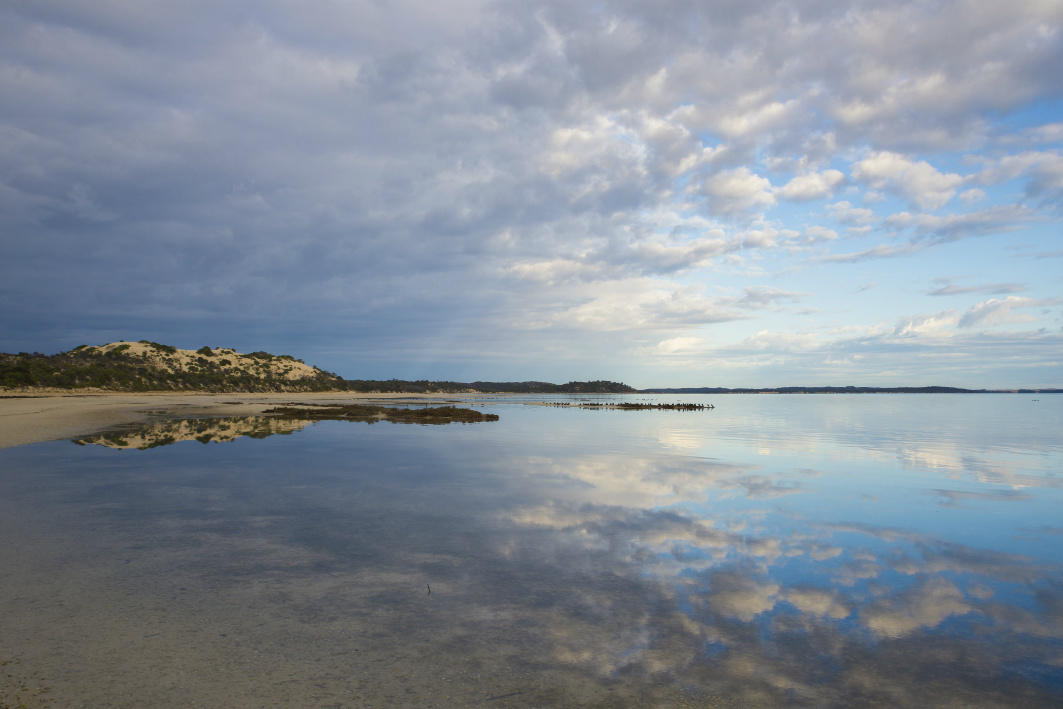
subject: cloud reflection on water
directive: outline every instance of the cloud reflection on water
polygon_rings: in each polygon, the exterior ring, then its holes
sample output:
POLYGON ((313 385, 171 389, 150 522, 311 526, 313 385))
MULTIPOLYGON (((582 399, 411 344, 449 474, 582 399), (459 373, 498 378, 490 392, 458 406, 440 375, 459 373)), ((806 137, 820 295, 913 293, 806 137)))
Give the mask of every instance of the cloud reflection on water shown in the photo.
MULTIPOLYGON (((830 501, 831 489, 759 473, 755 464, 735 465, 691 457, 629 460, 620 456, 551 461, 539 456, 522 468, 533 475, 548 470, 555 483, 565 469, 573 489, 556 490, 549 504, 515 510, 508 518, 517 526, 552 529, 560 539, 576 540, 584 549, 624 549, 622 560, 638 575, 672 592, 687 621, 671 623, 687 635, 687 642, 703 642, 708 651, 695 658, 676 658, 668 671, 685 677, 710 675, 752 700, 779 692, 824 707, 841 695, 864 692, 868 705, 914 702, 918 686, 921 706, 967 698, 1009 697, 1003 688, 1016 678, 1001 660, 1004 655, 1053 679, 1048 685, 1060 687, 1063 628, 1060 619, 1059 569, 1024 554, 977 548, 914 529, 808 519, 782 506, 786 494, 798 492, 830 501), (934 666, 939 674, 913 680, 912 667, 934 666), (809 643, 824 643, 811 653, 793 650, 809 643), (951 672, 965 677, 959 688, 948 677, 951 672)), ((647 672, 662 672, 662 655, 655 654, 657 636, 646 629, 637 642, 630 633, 613 635, 614 644, 597 641, 594 627, 581 627, 579 633, 565 632, 564 658, 597 656, 601 672, 616 671, 622 660, 639 661, 647 672), (574 651, 575 637, 585 638, 582 652, 574 651)), ((1023 504, 1033 496, 1013 489, 953 490, 938 488, 926 492, 948 506, 1023 504)), ((1037 701, 1027 686, 1020 693, 1036 705, 1037 701)), ((1030 476, 1053 487, 1053 478, 1030 476)), ((958 469, 945 465, 948 478, 958 469)))
MULTIPOLYGON (((276 497, 247 517, 225 517, 234 504, 196 489, 172 512, 151 510, 165 549, 179 544, 189 564, 201 564, 253 598, 248 579, 308 624, 358 616, 389 637, 439 633, 448 652, 475 657, 486 668, 516 664, 564 674, 567 682, 639 687, 642 706, 665 705, 663 687, 708 688, 738 706, 1051 706, 1063 685, 1063 585, 1058 552, 1032 542, 1059 535, 1043 505, 1056 494, 1058 477, 1005 449, 970 448, 962 436, 932 441, 885 435, 876 445, 859 441, 857 424, 809 442, 801 425, 771 441, 787 418, 740 427, 737 423, 667 434, 669 418, 575 418, 571 412, 549 412, 569 416, 578 445, 541 446, 529 436, 493 440, 489 431, 457 443, 454 431, 396 438, 360 434, 322 470, 289 482, 279 461, 254 476, 280 482, 276 497), (599 425, 608 429, 611 451, 593 442, 599 425), (419 602, 425 579, 432 581, 431 605, 419 602), (972 473, 977 469, 998 475, 987 482, 972 473)), ((313 446, 301 444, 292 448, 307 456, 313 446)))
MULTIPOLYGON (((1029 557, 972 548, 903 529, 805 520, 774 505, 794 494, 823 495, 809 480, 823 475, 816 471, 793 471, 802 481, 767 473, 755 462, 733 463, 690 455, 635 457, 606 454, 567 455, 561 459, 539 454, 505 461, 529 480, 544 479, 558 487, 538 504, 518 506, 501 515, 516 531, 501 556, 526 559, 529 550, 517 553, 521 529, 537 530, 533 537, 540 546, 544 529, 555 536, 549 547, 566 550, 562 557, 584 554, 606 555, 610 572, 652 583, 673 611, 649 614, 637 607, 623 609, 624 594, 583 592, 572 607, 556 607, 538 619, 558 661, 584 667, 604 676, 624 671, 683 673, 705 666, 707 646, 713 667, 727 666, 732 677, 758 677, 776 689, 816 694, 797 677, 814 676, 814 666, 791 656, 792 672, 765 678, 763 666, 796 632, 837 635, 833 642, 844 649, 854 642, 866 649, 885 641, 914 641, 947 626, 949 637, 971 639, 976 631, 1002 642, 1016 633, 1063 642, 1058 600, 1042 581, 1050 571, 1029 557)), ((78 442, 143 449, 188 440, 203 442, 295 432, 309 422, 254 419, 170 422, 78 442)), ((896 455, 905 466, 939 471, 950 477, 986 463, 950 455, 948 446, 932 445, 922 449, 905 448, 896 455)), ((925 491, 949 507, 977 504, 1022 503, 1031 497, 1014 489, 977 491, 936 488, 925 491)), ((243 549, 248 558, 271 558, 283 544, 243 549)), ((830 453, 830 446, 821 440, 798 448, 830 453)), ((1016 482, 1015 472, 998 466, 995 477, 1016 482)), ((200 544, 213 545, 209 532, 199 531, 200 544)), ((1054 488, 1054 477, 1029 476, 1054 488)), ((768 461, 765 446, 750 444, 768 461)), ((887 451, 877 450, 871 459, 888 458, 887 451)), ((686 437, 683 448, 697 449, 686 437)))

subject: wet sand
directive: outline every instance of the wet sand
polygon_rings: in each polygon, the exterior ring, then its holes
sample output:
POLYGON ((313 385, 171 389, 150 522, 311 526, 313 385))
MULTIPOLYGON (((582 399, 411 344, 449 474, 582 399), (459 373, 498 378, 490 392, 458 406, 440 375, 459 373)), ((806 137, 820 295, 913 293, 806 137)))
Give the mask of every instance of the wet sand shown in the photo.
MULTIPOLYGON (((336 404, 378 401, 394 404, 404 402, 439 403, 469 399, 449 394, 358 394, 343 392, 301 393, 235 393, 217 394, 195 393, 66 393, 28 394, 11 392, 0 394, 0 448, 85 436, 123 425, 135 425, 170 418, 260 415, 266 409, 285 404, 336 404)), ((474 395, 478 398, 490 398, 490 395, 474 395)))

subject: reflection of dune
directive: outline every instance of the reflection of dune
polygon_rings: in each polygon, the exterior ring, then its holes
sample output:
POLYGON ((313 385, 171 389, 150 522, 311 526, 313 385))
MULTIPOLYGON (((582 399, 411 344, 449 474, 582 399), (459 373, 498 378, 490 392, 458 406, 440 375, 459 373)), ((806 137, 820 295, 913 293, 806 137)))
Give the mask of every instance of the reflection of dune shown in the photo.
POLYGON ((304 420, 282 420, 265 416, 201 419, 188 419, 158 423, 135 429, 111 432, 73 440, 79 445, 91 444, 120 449, 137 449, 142 450, 184 441, 197 441, 201 443, 226 442, 242 437, 262 438, 274 435, 290 434, 301 429, 311 421, 304 420))

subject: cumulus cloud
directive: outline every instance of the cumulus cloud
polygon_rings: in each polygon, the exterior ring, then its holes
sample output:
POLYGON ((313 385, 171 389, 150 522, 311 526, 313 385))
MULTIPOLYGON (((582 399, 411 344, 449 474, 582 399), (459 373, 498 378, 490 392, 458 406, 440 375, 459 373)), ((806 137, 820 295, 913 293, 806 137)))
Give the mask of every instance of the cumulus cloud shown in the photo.
POLYGON ((777 189, 777 193, 785 199, 800 201, 831 197, 835 189, 845 179, 845 175, 837 170, 826 170, 820 173, 811 173, 795 177, 782 187, 777 189))
POLYGON ((1042 152, 1024 152, 1002 158, 972 177, 975 182, 985 185, 997 184, 1022 177, 1026 179, 1026 194, 1030 198, 1060 205, 1063 201, 1063 153, 1056 151, 1044 151, 1042 152))
POLYGON ((701 349, 705 346, 706 342, 705 338, 686 336, 676 337, 660 341, 656 346, 657 352, 663 355, 684 354, 695 352, 701 349))
POLYGON ((1028 322, 1036 320, 1036 316, 1025 314, 1013 313, 1017 309, 1046 305, 1046 302, 1022 296, 1008 296, 1002 299, 990 299, 974 306, 967 310, 960 319, 958 324, 961 328, 984 327, 1022 322, 1028 322))
POLYGON ((754 173, 747 167, 740 167, 732 170, 723 171, 710 176, 704 183, 703 190, 710 208, 714 214, 733 215, 754 209, 767 207, 775 203, 775 199, 770 181, 754 173))
POLYGON ((868 184, 873 188, 895 193, 922 209, 932 210, 944 206, 956 193, 958 187, 963 184, 964 178, 957 174, 940 172, 926 161, 914 161, 905 156, 887 151, 881 151, 853 164, 852 175, 854 179, 868 184))
POLYGON ((854 207, 849 201, 841 201, 828 206, 828 214, 834 219, 841 222, 858 226, 864 226, 875 223, 880 218, 871 210, 866 208, 854 207))
POLYGON ((804 233, 804 243, 812 243, 830 241, 835 241, 838 237, 838 233, 831 229, 820 226, 813 226, 807 228, 804 233))
POLYGON ((542 326, 596 330, 600 331, 665 328, 671 326, 694 326, 740 319, 747 317, 724 302, 705 296, 698 288, 656 285, 647 281, 626 281, 607 288, 600 288, 586 301, 548 314, 542 326))

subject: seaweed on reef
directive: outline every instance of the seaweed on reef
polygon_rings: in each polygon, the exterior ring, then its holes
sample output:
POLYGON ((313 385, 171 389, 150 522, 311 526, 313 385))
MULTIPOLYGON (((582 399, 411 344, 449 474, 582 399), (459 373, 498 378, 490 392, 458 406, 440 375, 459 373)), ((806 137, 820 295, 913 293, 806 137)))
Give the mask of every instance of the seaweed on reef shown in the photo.
POLYGON ((311 408, 293 407, 278 407, 264 411, 263 413, 277 418, 285 418, 305 420, 340 420, 373 422, 385 420, 395 423, 403 423, 433 425, 453 423, 473 423, 495 421, 499 420, 498 415, 484 413, 479 411, 451 406, 445 406, 418 408, 400 408, 351 404, 353 405, 317 406, 311 408))

